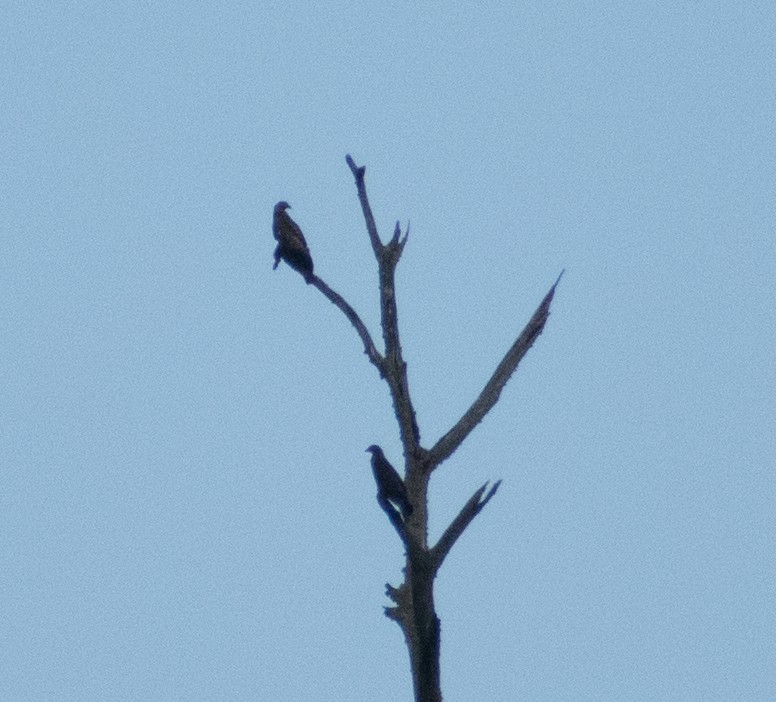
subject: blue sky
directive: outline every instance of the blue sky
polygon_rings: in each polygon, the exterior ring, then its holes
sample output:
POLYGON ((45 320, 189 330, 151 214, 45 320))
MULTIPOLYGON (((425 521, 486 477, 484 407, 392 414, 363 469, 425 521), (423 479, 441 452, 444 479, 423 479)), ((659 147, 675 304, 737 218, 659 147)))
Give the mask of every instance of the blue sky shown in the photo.
POLYGON ((483 481, 503 478, 502 489, 457 544, 437 579, 445 700, 773 700, 776 577, 775 224, 776 10, 771 3, 667 3, 426 3, 233 3, 223 6, 159 3, 11 4, 0 10, 5 87, 0 122, 0 460, 3 476, 0 494, 0 698, 10 700, 408 700, 412 692, 400 629, 382 616, 384 582, 400 583, 401 546, 375 501, 366 446, 378 442, 397 465, 401 452, 388 396, 341 313, 285 266, 272 272, 271 209, 282 198, 307 235, 318 274, 348 299, 379 338, 375 269, 345 153, 367 167, 367 183, 380 232, 387 238, 397 218, 413 227, 397 276, 403 344, 424 444, 431 445, 469 405, 562 268, 566 269, 547 328, 486 420, 432 480, 432 539, 483 481))

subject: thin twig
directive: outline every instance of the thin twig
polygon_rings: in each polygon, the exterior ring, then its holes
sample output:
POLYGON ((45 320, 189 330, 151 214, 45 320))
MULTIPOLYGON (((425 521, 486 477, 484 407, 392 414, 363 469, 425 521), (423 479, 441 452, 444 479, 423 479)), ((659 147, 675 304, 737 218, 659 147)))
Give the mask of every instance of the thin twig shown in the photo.
POLYGON ((368 357, 371 363, 377 368, 380 373, 381 377, 384 377, 384 358, 377 349, 366 327, 359 316, 348 302, 340 295, 326 284, 321 278, 313 274, 310 283, 318 289, 336 306, 342 311, 354 327, 359 335, 364 345, 364 352, 368 357))

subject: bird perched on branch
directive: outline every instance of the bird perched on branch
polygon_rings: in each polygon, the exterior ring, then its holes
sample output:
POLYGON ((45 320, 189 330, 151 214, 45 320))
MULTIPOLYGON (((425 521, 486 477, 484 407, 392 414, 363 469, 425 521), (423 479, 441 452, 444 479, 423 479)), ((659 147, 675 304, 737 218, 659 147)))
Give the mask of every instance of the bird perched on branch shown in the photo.
POLYGON ((300 228, 290 217, 286 211, 290 206, 286 201, 280 201, 274 206, 273 217, 273 236, 279 242, 274 252, 274 261, 273 270, 277 268, 281 258, 290 266, 303 275, 308 284, 312 281, 313 271, 313 262, 304 236, 300 228))
POLYGON ((405 520, 412 514, 413 508, 408 499, 405 485, 398 473, 385 457, 381 448, 376 445, 371 445, 365 450, 372 453, 371 465, 378 489, 378 500, 382 499, 398 506, 405 520))

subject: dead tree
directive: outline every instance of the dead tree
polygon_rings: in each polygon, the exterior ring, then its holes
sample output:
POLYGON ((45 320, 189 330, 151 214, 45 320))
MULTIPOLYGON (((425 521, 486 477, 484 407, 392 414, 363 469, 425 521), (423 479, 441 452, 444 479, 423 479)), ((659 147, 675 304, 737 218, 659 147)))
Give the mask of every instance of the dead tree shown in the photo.
POLYGON ((353 308, 318 276, 311 273, 306 279, 343 312, 358 333, 368 358, 388 385, 404 451, 406 491, 414 508, 406 523, 386 500, 379 501, 406 548, 405 580, 397 587, 386 584, 386 594, 394 604, 385 608, 385 615, 401 627, 409 651, 416 702, 441 702, 440 671, 440 621, 434 608, 433 583, 438 571, 452 547, 467 527, 495 494, 501 481, 477 489, 434 545, 428 545, 428 486, 432 472, 451 455, 497 402, 503 388, 543 329, 548 318, 552 300, 562 272, 501 361, 477 398, 453 427, 429 448, 423 446, 409 389, 406 364, 402 356, 395 291, 394 274, 406 243, 409 231, 402 236, 398 221, 390 240, 384 245, 380 239, 368 199, 364 182, 365 166, 358 167, 348 154, 346 161, 353 174, 371 245, 378 264, 382 331, 385 352, 378 349, 365 325, 353 308))

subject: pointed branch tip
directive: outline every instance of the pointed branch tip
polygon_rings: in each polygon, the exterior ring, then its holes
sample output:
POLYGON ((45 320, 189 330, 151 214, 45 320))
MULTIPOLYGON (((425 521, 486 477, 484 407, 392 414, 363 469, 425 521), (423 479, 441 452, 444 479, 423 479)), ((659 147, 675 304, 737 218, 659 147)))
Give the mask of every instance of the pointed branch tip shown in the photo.
POLYGON ((362 180, 365 173, 365 166, 357 167, 355 163, 350 154, 346 154, 346 162, 356 178, 359 180, 362 180))
POLYGON ((385 592, 386 596, 394 602, 398 604, 398 593, 400 592, 389 583, 386 583, 385 588, 385 592))
POLYGON ((408 239, 410 231, 410 223, 408 219, 408 223, 404 237, 398 242, 401 249, 403 250, 404 247, 408 239))
POLYGON ((484 506, 496 493, 502 482, 502 480, 500 479, 493 484, 485 497, 481 502, 481 505, 484 506))
POLYGON ((397 607, 384 607, 384 614, 387 618, 400 624, 401 624, 401 618, 397 607))

